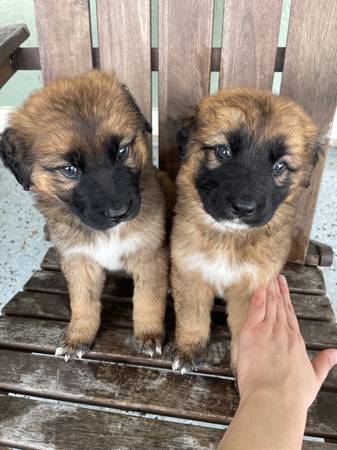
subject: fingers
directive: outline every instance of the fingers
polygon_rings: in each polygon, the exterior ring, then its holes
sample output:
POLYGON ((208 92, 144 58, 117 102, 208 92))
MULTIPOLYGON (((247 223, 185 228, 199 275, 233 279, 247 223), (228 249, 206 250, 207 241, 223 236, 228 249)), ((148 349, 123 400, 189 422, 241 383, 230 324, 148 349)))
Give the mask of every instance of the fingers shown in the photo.
POLYGON ((275 287, 275 294, 277 306, 277 310, 276 315, 277 322, 285 325, 287 324, 287 320, 285 304, 283 297, 280 291, 278 279, 277 277, 274 281, 275 287))
POLYGON ((253 324, 261 322, 264 320, 266 311, 266 287, 261 287, 256 289, 253 294, 251 298, 250 307, 247 315, 246 322, 248 324, 253 324))
POLYGON ((288 324, 288 325, 291 329, 295 331, 300 332, 298 321, 291 301, 289 290, 286 278, 285 279, 284 275, 279 275, 278 278, 278 283, 281 295, 282 296, 285 307, 286 316, 288 324))
POLYGON ((317 378, 319 384, 318 391, 327 376, 332 367, 337 364, 337 349, 330 349, 319 352, 311 362, 317 378))
POLYGON ((266 309, 265 320, 263 321, 272 323, 276 320, 277 306, 277 301, 275 293, 276 291, 275 282, 274 278, 268 285, 267 287, 266 302, 266 309))

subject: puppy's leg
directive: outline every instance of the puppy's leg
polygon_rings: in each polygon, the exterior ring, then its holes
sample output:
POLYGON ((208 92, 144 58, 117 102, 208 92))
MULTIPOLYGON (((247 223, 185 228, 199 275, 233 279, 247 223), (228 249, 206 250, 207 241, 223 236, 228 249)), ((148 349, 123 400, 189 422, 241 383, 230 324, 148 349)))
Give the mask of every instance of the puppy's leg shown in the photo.
POLYGON ((98 264, 84 256, 78 255, 73 256, 61 259, 61 266, 64 274, 67 280, 71 306, 71 320, 67 330, 61 338, 59 346, 56 350, 56 355, 64 355, 66 360, 80 357, 88 351, 96 336, 100 323, 101 304, 100 299, 105 276, 104 270, 98 264))
POLYGON ((241 327, 247 315, 249 307, 250 299, 255 287, 253 287, 251 283, 241 280, 240 284, 232 286, 227 290, 225 295, 227 302, 228 323, 231 333, 231 367, 234 375, 236 375, 238 342, 238 338, 241 327))
POLYGON ((164 324, 168 286, 168 255, 166 249, 160 248, 153 254, 146 253, 131 257, 127 264, 128 270, 132 273, 134 281, 133 310, 133 318, 134 334, 136 342, 140 349, 150 355, 161 354, 164 335, 164 324))
POLYGON ((178 370, 184 373, 191 370, 195 370, 195 361, 202 353, 206 347, 209 339, 211 316, 211 311, 214 301, 214 294, 213 289, 202 280, 201 277, 194 273, 188 273, 180 271, 177 267, 172 267, 172 288, 174 301, 176 320, 176 328, 175 339, 177 352, 173 364, 173 370, 178 370))

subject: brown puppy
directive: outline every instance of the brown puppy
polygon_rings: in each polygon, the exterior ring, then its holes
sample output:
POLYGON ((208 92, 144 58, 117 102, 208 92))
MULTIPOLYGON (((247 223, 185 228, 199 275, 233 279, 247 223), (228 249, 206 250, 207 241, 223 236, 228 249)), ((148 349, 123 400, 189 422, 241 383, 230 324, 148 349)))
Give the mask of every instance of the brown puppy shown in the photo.
POLYGON ((228 321, 232 335, 232 365, 235 370, 238 332, 247 312, 250 297, 254 289, 272 279, 282 268, 289 254, 296 203, 303 188, 308 186, 310 174, 318 156, 317 128, 300 107, 290 100, 274 96, 270 93, 251 89, 234 89, 203 99, 196 111, 187 120, 178 137, 178 145, 182 158, 182 165, 177 178, 178 198, 172 237, 172 285, 177 322, 176 329, 177 354, 172 368, 185 372, 193 367, 193 361, 207 345, 210 329, 210 314, 215 296, 226 298, 228 307, 228 321))
POLYGON ((72 313, 70 325, 61 340, 57 353, 67 358, 81 357, 88 349, 94 340, 100 324, 101 303, 100 298, 105 277, 105 270, 114 271, 123 269, 133 276, 135 285, 133 301, 134 334, 141 347, 151 354, 160 353, 164 332, 164 319, 168 281, 168 255, 164 245, 165 235, 165 210, 164 199, 156 170, 152 165, 148 140, 146 134, 150 127, 128 91, 113 74, 92 71, 84 75, 53 81, 40 91, 32 95, 25 104, 12 115, 0 142, 0 152, 5 165, 11 169, 18 180, 27 189, 31 189, 34 194, 36 205, 45 217, 49 234, 60 254, 62 270, 68 282, 72 313))

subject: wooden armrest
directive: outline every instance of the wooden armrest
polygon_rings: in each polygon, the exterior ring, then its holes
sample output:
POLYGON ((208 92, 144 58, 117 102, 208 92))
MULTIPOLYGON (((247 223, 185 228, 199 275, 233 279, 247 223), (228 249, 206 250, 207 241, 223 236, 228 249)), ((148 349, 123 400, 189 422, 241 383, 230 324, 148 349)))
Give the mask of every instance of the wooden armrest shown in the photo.
POLYGON ((28 38, 30 34, 28 29, 25 24, 15 24, 17 25, 12 25, 0 27, 0 63, 5 59, 17 48, 28 38))
POLYGON ((331 266, 333 262, 333 249, 328 245, 319 242, 314 240, 310 240, 306 260, 304 265, 327 267, 331 266))
POLYGON ((29 30, 25 24, 15 24, 17 25, 12 25, 0 27, 0 87, 6 83, 11 76, 15 73, 15 69, 13 67, 11 59, 11 53, 19 47, 29 36, 29 30))

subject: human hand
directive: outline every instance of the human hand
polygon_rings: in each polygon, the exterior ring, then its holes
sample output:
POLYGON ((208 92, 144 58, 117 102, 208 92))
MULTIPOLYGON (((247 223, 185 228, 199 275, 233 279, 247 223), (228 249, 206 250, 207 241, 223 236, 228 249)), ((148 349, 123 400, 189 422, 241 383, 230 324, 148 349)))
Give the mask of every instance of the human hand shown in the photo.
POLYGON ((319 352, 311 362, 308 356, 304 341, 301 335, 297 319, 291 302, 286 279, 283 275, 280 275, 265 288, 260 288, 255 291, 251 299, 251 305, 246 319, 240 331, 238 349, 238 363, 237 368, 239 388, 242 402, 253 394, 259 393, 277 395, 284 401, 291 405, 295 398, 298 406, 308 409, 315 398, 330 369, 337 363, 337 350, 326 350, 319 352))

